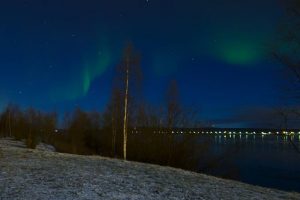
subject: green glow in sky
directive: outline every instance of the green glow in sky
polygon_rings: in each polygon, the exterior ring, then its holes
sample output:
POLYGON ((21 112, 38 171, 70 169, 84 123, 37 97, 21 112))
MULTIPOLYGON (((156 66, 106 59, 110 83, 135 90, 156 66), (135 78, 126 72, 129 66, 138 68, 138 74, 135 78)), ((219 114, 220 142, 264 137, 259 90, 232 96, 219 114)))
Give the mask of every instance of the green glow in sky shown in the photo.
POLYGON ((81 66, 74 67, 68 75, 67 73, 67 78, 61 85, 57 85, 54 91, 50 95, 53 101, 57 101, 74 100, 83 97, 87 95, 90 89, 92 83, 95 79, 103 74, 109 65, 111 61, 111 56, 110 51, 106 50, 104 51, 98 52, 97 56, 87 61, 83 62, 81 66))
POLYGON ((98 58, 96 62, 92 62, 92 64, 86 63, 85 67, 84 67, 82 75, 83 75, 82 80, 82 87, 83 95, 85 96, 88 92, 90 88, 92 82, 106 70, 110 62, 111 58, 108 52, 100 52, 98 58))
POLYGON ((234 32, 232 33, 228 33, 221 36, 217 37, 213 46, 213 52, 214 56, 223 62, 231 65, 248 66, 252 66, 260 62, 265 56, 266 51, 265 50, 267 41, 263 34, 258 34, 250 36, 246 33, 240 32, 234 32))
POLYGON ((220 55, 219 55, 222 60, 230 64, 239 65, 249 65, 257 63, 262 57, 262 51, 260 48, 259 44, 253 43, 248 42, 250 41, 236 41, 234 42, 229 42, 222 45, 221 46, 219 51, 220 55))
POLYGON ((88 70, 88 68, 85 68, 83 75, 84 75, 83 80, 83 93, 86 94, 89 90, 91 82, 91 78, 90 74, 88 70))

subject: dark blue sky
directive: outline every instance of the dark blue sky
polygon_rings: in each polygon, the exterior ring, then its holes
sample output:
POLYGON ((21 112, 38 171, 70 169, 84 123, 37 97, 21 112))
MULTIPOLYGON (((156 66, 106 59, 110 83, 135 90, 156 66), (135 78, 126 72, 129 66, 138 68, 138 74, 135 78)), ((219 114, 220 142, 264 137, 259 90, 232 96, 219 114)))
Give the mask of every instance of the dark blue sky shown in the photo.
POLYGON ((61 112, 80 106, 88 110, 94 109, 102 111, 110 96, 113 69, 119 61, 123 49, 127 41, 131 41, 142 56, 142 66, 144 74, 144 93, 148 101, 156 103, 161 102, 168 82, 174 78, 178 81, 184 104, 200 107, 202 119, 219 121, 219 126, 227 126, 220 121, 225 121, 246 110, 277 107, 282 103, 280 92, 283 83, 281 75, 282 70, 268 54, 268 45, 276 31, 276 26, 283 12, 280 4, 273 0, 226 0, 211 0, 207 1, 193 0, 84 0, 1 0, 0 13, 0 107, 3 108, 9 101, 25 107, 31 106, 47 111, 54 110, 61 112))

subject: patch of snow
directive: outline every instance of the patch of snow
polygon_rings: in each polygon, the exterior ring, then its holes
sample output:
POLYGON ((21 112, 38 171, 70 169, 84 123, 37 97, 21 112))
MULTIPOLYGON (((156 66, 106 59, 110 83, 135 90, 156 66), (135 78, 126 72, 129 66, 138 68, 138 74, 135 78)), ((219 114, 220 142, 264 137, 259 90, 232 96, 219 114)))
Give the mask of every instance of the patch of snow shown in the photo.
POLYGON ((0 138, 0 148, 1 146, 8 147, 15 147, 26 148, 26 146, 24 142, 25 141, 21 141, 15 140, 11 138, 0 138))
MULTIPOLYGON (((25 141, 23 140, 21 141, 15 140, 11 138, 0 138, 0 148, 1 146, 10 147, 15 147, 26 148, 25 141)), ((38 150, 42 151, 46 151, 55 152, 56 150, 54 146, 50 145, 43 143, 39 143, 36 148, 38 150)))
POLYGON ((56 151, 55 147, 51 146, 53 145, 44 144, 46 143, 41 143, 37 145, 36 149, 39 150, 44 151, 55 152, 56 151))

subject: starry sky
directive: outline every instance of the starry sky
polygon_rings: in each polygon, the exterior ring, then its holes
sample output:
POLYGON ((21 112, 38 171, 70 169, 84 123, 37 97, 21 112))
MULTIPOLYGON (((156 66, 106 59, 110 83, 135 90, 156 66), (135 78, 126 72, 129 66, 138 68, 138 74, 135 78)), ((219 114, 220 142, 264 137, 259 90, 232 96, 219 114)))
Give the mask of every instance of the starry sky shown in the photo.
POLYGON ((156 104, 162 103, 169 80, 177 79, 183 104, 200 108, 202 119, 216 122, 218 126, 242 126, 243 122, 230 120, 241 113, 259 109, 270 109, 280 106, 282 102, 280 92, 283 83, 280 66, 268 54, 268 44, 275 33, 278 22, 282 15, 282 6, 275 0, 202 0, 64 0, 5 0, 0 2, 0 108, 4 108, 8 102, 12 102, 24 107, 32 106, 41 110, 63 112, 71 110, 78 106, 88 110, 104 110, 110 96, 114 68, 120 60, 122 50, 128 41, 132 42, 141 55, 141 64, 144 75, 144 96, 150 102, 156 104))

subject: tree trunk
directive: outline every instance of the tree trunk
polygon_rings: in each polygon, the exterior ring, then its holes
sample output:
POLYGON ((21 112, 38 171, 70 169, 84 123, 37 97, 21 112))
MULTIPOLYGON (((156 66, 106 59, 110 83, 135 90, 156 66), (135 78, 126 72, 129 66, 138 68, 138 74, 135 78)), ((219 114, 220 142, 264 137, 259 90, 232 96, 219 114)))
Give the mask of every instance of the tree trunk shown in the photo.
MULTIPOLYGON (((111 154, 113 158, 114 157, 116 156, 115 143, 116 145, 116 131, 117 127, 115 126, 117 126, 113 115, 112 120, 112 150, 111 154)), ((115 113, 112 114, 115 115, 115 113)))
POLYGON ((123 142, 123 157, 125 161, 127 158, 127 124, 128 118, 127 120, 128 114, 127 115, 128 109, 128 96, 129 78, 129 58, 127 58, 126 63, 126 81, 124 103, 124 117, 123 134, 124 137, 123 142))
POLYGON ((11 110, 9 110, 9 117, 8 121, 9 127, 9 137, 12 137, 12 133, 11 122, 11 110))

